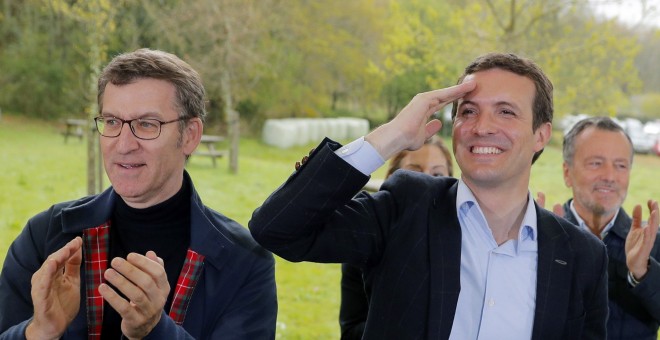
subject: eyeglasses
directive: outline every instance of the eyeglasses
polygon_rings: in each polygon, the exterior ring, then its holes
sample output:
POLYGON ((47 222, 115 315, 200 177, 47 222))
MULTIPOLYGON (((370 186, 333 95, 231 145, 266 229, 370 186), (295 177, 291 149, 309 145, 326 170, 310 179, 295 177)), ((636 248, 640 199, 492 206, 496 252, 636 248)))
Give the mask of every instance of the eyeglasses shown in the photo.
POLYGON ((96 117, 94 118, 97 130, 102 136, 114 138, 120 136, 124 124, 129 124, 130 129, 135 137, 144 140, 152 140, 158 138, 160 135, 162 125, 189 119, 187 118, 180 118, 165 122, 154 119, 142 118, 128 120, 124 120, 114 117, 96 117))

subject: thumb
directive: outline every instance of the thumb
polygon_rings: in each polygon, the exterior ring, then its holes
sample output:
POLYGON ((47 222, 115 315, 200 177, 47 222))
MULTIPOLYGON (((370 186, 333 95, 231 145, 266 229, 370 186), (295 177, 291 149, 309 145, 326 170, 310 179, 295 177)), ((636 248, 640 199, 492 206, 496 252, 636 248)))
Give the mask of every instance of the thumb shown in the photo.
POLYGON ((434 135, 440 130, 442 126, 442 122, 441 122, 437 119, 433 119, 426 124, 425 129, 426 135, 426 139, 430 138, 434 135))

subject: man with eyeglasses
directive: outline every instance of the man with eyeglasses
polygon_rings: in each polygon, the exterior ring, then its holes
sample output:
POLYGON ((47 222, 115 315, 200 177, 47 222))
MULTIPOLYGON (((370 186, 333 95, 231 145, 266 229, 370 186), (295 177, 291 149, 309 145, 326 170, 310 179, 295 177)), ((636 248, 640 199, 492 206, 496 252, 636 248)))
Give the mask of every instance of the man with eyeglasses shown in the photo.
POLYGON ((32 218, 10 247, 0 277, 0 339, 112 339, 127 338, 184 339, 274 339, 277 309, 273 256, 253 241, 248 231, 237 223, 203 205, 184 166, 187 158, 199 144, 203 128, 205 94, 200 77, 188 64, 171 54, 160 51, 142 49, 113 58, 103 71, 98 82, 99 117, 95 118, 106 172, 113 186, 101 194, 58 204, 32 218))

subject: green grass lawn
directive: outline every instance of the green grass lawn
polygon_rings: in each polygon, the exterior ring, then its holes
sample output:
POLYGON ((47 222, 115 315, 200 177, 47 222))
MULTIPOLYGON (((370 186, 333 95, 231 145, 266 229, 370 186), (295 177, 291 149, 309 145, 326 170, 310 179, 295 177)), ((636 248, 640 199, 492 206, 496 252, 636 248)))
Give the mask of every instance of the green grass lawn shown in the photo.
MULTIPOLYGON (((56 202, 76 199, 86 194, 86 145, 73 138, 65 145, 60 132, 64 128, 56 123, 27 120, 5 114, 0 122, 0 223, 0 259, 4 259, 8 246, 30 217, 56 202)), ((217 168, 213 168, 209 159, 193 157, 187 167, 205 204, 246 225, 254 209, 291 174, 295 162, 308 152, 314 145, 283 150, 267 146, 254 139, 243 139, 240 148, 239 174, 234 175, 229 173, 226 159, 222 159, 217 168)), ((279 308, 277 337, 281 339, 335 339, 339 337, 337 317, 338 312, 340 270, 338 265, 303 263, 289 263, 278 258, 276 268, 279 308)), ((534 194, 538 191, 546 192, 548 203, 563 203, 570 195, 570 191, 564 186, 561 171, 561 153, 556 141, 545 152, 534 166, 530 188, 534 194)), ((633 204, 644 202, 649 198, 660 199, 660 184, 657 178, 660 167, 660 157, 636 155, 628 198, 624 207, 630 211, 633 204)), ((382 177, 385 171, 381 168, 374 177, 382 177)))

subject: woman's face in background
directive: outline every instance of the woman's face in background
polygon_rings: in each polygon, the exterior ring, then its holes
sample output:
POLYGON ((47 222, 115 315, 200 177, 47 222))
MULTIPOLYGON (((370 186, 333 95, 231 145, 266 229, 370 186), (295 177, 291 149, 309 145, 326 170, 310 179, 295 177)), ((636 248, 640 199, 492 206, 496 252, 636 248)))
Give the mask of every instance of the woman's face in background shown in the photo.
POLYGON ((403 169, 420 172, 433 176, 448 176, 449 172, 448 161, 441 150, 438 147, 431 144, 425 144, 420 149, 409 152, 403 157, 400 164, 400 168, 403 169))

